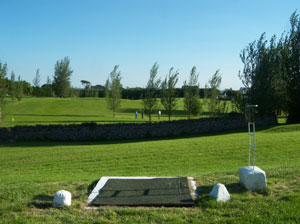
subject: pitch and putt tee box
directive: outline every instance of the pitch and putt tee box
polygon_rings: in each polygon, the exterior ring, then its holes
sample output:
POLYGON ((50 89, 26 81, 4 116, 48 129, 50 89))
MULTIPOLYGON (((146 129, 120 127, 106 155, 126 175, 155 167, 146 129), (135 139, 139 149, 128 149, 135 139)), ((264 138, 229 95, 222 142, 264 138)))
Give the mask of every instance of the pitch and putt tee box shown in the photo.
POLYGON ((88 199, 90 205, 99 206, 109 205, 128 206, 194 206, 194 189, 195 184, 193 183, 191 178, 183 177, 173 177, 169 178, 151 177, 104 177, 101 178, 93 191, 90 195, 88 199))

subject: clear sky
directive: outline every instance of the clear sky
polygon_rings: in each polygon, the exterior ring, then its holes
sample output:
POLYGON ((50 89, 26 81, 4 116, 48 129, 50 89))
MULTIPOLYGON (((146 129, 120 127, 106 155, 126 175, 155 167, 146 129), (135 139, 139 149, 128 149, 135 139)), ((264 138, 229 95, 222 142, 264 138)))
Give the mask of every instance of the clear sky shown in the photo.
POLYGON ((31 83, 39 67, 41 75, 41 84, 45 83, 48 75, 52 80, 55 62, 69 56, 73 73, 71 79, 72 87, 82 87, 80 80, 87 80, 94 84, 104 84, 114 65, 118 64, 122 75, 122 83, 124 87, 145 87, 151 67, 155 62, 159 63, 159 77, 164 78, 171 66, 180 71, 180 78, 177 86, 181 87, 183 83, 188 77, 191 68, 195 65, 199 73, 200 88, 204 85, 218 68, 222 76, 222 89, 227 88, 239 89, 242 85, 237 75, 242 66, 239 56, 240 51, 250 42, 258 39, 264 31, 268 39, 274 34, 280 36, 282 32, 289 30, 289 17, 296 10, 300 11, 300 0, 163 0, 32 0, 0 0, 0 61, 8 64, 9 74, 12 70, 23 79, 31 83))

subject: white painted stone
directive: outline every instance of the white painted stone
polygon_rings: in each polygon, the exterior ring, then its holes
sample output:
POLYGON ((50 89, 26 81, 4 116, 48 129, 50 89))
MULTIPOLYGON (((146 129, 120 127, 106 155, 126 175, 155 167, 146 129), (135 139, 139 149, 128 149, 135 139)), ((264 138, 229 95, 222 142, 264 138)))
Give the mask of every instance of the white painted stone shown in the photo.
POLYGON ((266 187, 267 186, 266 181, 266 175, 264 171, 259 168, 255 166, 249 166, 245 167, 239 168, 239 173, 240 183, 245 186, 248 190, 252 190, 253 191, 262 189, 266 187))
POLYGON ((230 200, 230 195, 225 186, 225 185, 219 183, 215 185, 210 193, 210 196, 214 198, 218 201, 226 202, 230 200))
POLYGON ((70 206, 71 204, 71 193, 67 191, 63 190, 59 190, 61 191, 56 192, 54 196, 53 203, 52 202, 53 207, 59 207, 70 206))

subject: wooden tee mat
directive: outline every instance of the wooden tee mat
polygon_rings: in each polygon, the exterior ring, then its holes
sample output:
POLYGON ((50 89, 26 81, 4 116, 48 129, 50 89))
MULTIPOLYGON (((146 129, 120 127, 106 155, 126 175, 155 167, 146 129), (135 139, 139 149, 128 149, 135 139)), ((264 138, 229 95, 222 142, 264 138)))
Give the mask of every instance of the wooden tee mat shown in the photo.
POLYGON ((109 179, 101 190, 99 195, 91 202, 91 205, 102 206, 106 205, 129 206, 194 206, 194 202, 192 197, 192 193, 189 185, 189 181, 187 177, 180 177, 176 178, 165 178, 143 179, 109 179))

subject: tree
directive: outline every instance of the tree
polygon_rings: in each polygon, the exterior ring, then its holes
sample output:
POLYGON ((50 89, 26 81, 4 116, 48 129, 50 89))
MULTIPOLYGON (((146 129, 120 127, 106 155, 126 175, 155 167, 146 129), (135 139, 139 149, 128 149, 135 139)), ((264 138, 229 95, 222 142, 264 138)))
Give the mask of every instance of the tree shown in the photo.
POLYGON ((4 117, 4 111, 5 101, 5 97, 7 93, 7 82, 6 78, 7 72, 7 64, 2 64, 0 61, 0 126, 2 123, 2 121, 4 117))
POLYGON ((167 114, 168 114, 169 121, 174 112, 178 100, 175 87, 178 81, 178 77, 179 73, 178 71, 173 71, 173 66, 171 69, 170 67, 169 73, 163 81, 161 85, 162 96, 161 97, 161 102, 165 109, 167 114))
POLYGON ((85 80, 81 80, 82 85, 86 88, 84 89, 88 89, 91 88, 91 83, 89 81, 85 80))
POLYGON ((61 60, 56 62, 55 68, 55 72, 53 78, 53 88, 56 95, 56 96, 61 97, 67 97, 70 86, 70 76, 71 76, 73 72, 70 67, 70 61, 67 56, 65 58, 61 60))
POLYGON ((111 72, 109 77, 106 82, 105 89, 106 96, 107 100, 107 106, 112 112, 114 118, 115 116, 115 112, 120 108, 121 102, 121 92, 122 88, 121 81, 121 75, 120 71, 117 71, 119 66, 117 65, 115 65, 113 71, 111 72))
POLYGON ((286 85, 287 101, 287 110, 288 114, 287 123, 300 123, 300 20, 299 15, 295 12, 291 15, 290 20, 291 28, 289 33, 286 37, 284 41, 284 45, 282 50, 281 55, 283 59, 283 79, 286 85))
POLYGON ((39 69, 37 69, 35 76, 33 80, 33 86, 36 87, 40 87, 40 76, 39 69))
POLYGON ((19 102, 20 102, 23 96, 23 84, 21 79, 19 75, 18 77, 18 81, 16 83, 16 97, 19 102))
POLYGON ((34 88, 33 94, 36 96, 39 96, 40 94, 40 73, 38 68, 36 71, 36 72, 35 76, 33 80, 33 84, 34 88))
POLYGON ((278 82, 280 66, 279 51, 276 42, 276 38, 274 35, 271 39, 268 47, 268 41, 265 40, 265 36, 264 32, 258 40, 251 43, 245 48, 243 50, 240 56, 242 61, 244 65, 243 73, 239 73, 239 77, 242 81, 245 86, 248 90, 247 97, 248 104, 259 104, 258 110, 260 114, 274 113, 276 108, 283 107, 279 103, 279 99, 276 93, 276 88, 282 88, 278 86, 278 82))
POLYGON ((151 122, 151 116, 154 111, 157 110, 158 102, 158 98, 157 100, 158 94, 158 92, 157 94, 160 84, 160 79, 157 79, 157 74, 159 66, 156 61, 152 67, 150 71, 150 77, 148 81, 146 87, 146 91, 143 100, 143 105, 145 112, 145 113, 149 118, 149 122, 151 122))
POLYGON ((48 97, 52 97, 53 95, 52 81, 51 80, 49 76, 47 76, 47 79, 46 84, 42 85, 40 89, 40 95, 43 96, 48 97))
MULTIPOLYGON (((210 95, 208 103, 208 107, 210 112, 212 116, 215 116, 216 114, 219 110, 221 105, 220 104, 218 98, 219 94, 219 90, 218 90, 220 86, 222 78, 220 74, 219 73, 220 70, 217 70, 208 82, 208 86, 210 89, 210 95)), ((222 105, 226 107, 226 104, 222 105)), ((226 108, 223 109, 226 110, 226 108)))
POLYGON ((16 89, 15 74, 13 70, 11 73, 10 83, 10 87, 9 89, 10 91, 11 101, 14 103, 16 99, 16 89))
POLYGON ((193 66, 190 73, 189 80, 184 82, 184 110, 187 112, 189 120, 191 116, 192 115, 196 115, 200 114, 201 105, 199 99, 199 83, 198 81, 199 73, 196 72, 196 66, 193 66))

